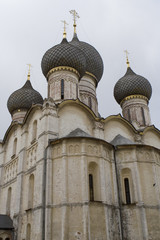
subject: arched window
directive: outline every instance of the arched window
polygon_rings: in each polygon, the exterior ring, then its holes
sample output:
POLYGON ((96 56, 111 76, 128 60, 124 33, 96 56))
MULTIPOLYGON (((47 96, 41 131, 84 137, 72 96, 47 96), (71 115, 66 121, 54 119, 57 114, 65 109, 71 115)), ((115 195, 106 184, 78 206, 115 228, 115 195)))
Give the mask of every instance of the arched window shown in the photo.
POLYGON ((29 224, 27 224, 26 235, 26 240, 31 240, 31 225, 29 224))
POLYGON ((11 205, 11 201, 12 189, 10 186, 8 189, 7 199, 6 208, 6 214, 9 215, 10 215, 11 205))
POLYGON ((93 181, 93 175, 91 174, 89 174, 89 193, 90 201, 94 201, 94 194, 93 181))
POLYGON ((133 201, 134 194, 133 193, 133 186, 132 177, 131 170, 128 168, 124 168, 124 170, 123 168, 121 172, 122 182, 122 197, 123 203, 127 204, 131 204, 133 201))
POLYGON ((13 154, 11 155, 15 156, 17 153, 17 138, 15 138, 13 144, 13 154))
POLYGON ((64 99, 64 79, 62 79, 61 82, 61 99, 64 99))
POLYGON ((131 121, 130 108, 129 110, 128 108, 128 121, 132 122, 131 121))
POLYGON ((32 134, 32 141, 35 141, 37 138, 37 121, 36 119, 33 123, 32 134))
POLYGON ((88 105, 91 109, 92 107, 92 101, 90 96, 88 99, 88 105))
POLYGON ((100 188, 99 169, 98 165, 94 162, 90 162, 89 164, 88 171, 88 179, 89 183, 88 181, 89 189, 89 200, 92 201, 99 201, 101 200, 100 195, 100 188))
POLYGON ((144 109, 145 108, 141 107, 142 117, 144 126, 145 125, 146 125, 145 117, 144 110, 144 109))
POLYGON ((124 178, 124 184, 125 190, 126 204, 131 204, 130 192, 129 179, 128 178, 124 178))
POLYGON ((29 178, 29 187, 28 192, 29 190, 28 195, 28 208, 33 208, 34 194, 34 176, 32 173, 29 178))
POLYGON ((78 99, 78 84, 76 84, 76 95, 78 99))

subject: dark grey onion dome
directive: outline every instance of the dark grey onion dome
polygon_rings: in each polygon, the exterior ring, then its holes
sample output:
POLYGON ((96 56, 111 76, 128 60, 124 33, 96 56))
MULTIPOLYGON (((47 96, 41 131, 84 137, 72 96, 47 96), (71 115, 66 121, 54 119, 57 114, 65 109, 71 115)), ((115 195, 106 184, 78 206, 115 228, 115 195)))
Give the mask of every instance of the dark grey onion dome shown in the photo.
POLYGON ((27 110, 33 105, 31 104, 43 104, 43 99, 39 92, 38 92, 35 90, 33 88, 30 81, 28 80, 27 80, 23 87, 17 90, 11 94, 8 100, 7 105, 8 109, 11 114, 16 110, 22 109, 27 110))
POLYGON ((86 72, 88 72, 92 74, 96 77, 98 82, 99 82, 102 76, 103 72, 103 62, 101 57, 97 50, 92 46, 89 44, 85 42, 79 41, 77 34, 74 34, 72 41, 70 43, 75 46, 76 46, 82 50, 85 55, 86 59, 86 72))
POLYGON ((86 66, 86 60, 84 55, 82 51, 78 48, 68 43, 68 41, 64 38, 61 43, 49 49, 44 55, 42 59, 41 65, 42 71, 45 77, 47 78, 47 75, 50 70, 56 67, 65 66, 73 68, 76 70, 77 70, 81 77, 85 74, 86 66))
POLYGON ((123 99, 128 96, 135 95, 141 95, 145 96, 148 100, 150 100, 152 92, 152 88, 151 85, 147 79, 141 76, 134 73, 130 67, 128 67, 126 74, 121 78, 119 79, 114 88, 114 96, 117 102, 120 104, 123 99))

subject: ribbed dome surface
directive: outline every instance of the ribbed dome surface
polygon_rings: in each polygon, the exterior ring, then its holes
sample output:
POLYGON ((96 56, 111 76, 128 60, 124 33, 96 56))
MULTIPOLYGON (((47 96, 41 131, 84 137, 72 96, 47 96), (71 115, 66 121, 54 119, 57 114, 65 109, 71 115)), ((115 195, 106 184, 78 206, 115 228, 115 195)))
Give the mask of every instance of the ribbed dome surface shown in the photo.
POLYGON ((52 69, 59 66, 66 66, 71 67, 75 69, 79 72, 81 78, 84 74, 86 69, 86 60, 84 55, 82 51, 78 48, 68 43, 66 39, 63 39, 61 43, 49 49, 44 55, 41 63, 42 71, 45 77, 47 77, 48 72, 52 69))
POLYGON ((76 46, 82 50, 85 55, 86 59, 86 71, 92 74, 96 77, 98 82, 99 82, 102 76, 103 72, 103 62, 101 57, 97 50, 92 46, 89 44, 85 42, 79 41, 76 34, 74 34, 74 36, 71 42, 70 43, 75 46, 76 46))
POLYGON ((127 70, 126 74, 120 79, 119 79, 114 88, 114 96, 117 102, 120 104, 123 99, 128 96, 133 95, 142 95, 148 98, 148 101, 151 97, 152 92, 152 88, 151 85, 148 80, 141 76, 134 73, 130 67, 127 70))
POLYGON ((13 113, 13 111, 20 109, 26 109, 28 110, 32 105, 33 104, 43 104, 43 99, 39 92, 38 92, 35 90, 33 88, 30 81, 28 79, 25 84, 22 88, 17 90, 11 94, 8 100, 7 105, 8 109, 11 114, 13 113))

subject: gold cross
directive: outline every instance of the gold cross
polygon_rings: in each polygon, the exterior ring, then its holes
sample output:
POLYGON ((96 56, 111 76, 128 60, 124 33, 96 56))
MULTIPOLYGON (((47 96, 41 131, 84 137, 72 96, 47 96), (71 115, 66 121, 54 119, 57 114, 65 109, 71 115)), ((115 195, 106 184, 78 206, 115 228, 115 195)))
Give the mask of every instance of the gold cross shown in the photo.
POLYGON ((64 20, 62 20, 60 21, 64 24, 64 28, 63 37, 66 38, 66 25, 68 25, 68 23, 64 20))
POLYGON ((70 10, 70 12, 73 16, 74 24, 73 23, 74 29, 74 33, 76 33, 76 22, 77 18, 80 18, 78 14, 75 10, 70 10))
POLYGON ((127 67, 130 67, 130 64, 128 58, 129 53, 126 49, 124 52, 126 53, 126 59, 127 67))
POLYGON ((29 66, 28 73, 27 80, 30 80, 30 72, 32 65, 30 64, 26 64, 29 66))

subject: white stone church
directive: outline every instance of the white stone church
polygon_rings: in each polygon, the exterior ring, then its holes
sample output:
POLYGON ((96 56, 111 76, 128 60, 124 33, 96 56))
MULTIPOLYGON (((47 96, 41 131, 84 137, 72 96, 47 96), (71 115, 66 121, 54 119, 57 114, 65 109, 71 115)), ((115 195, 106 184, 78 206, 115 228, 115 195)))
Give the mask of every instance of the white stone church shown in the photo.
POLYGON ((151 124, 148 104, 153 90, 148 80, 132 71, 127 58, 127 69, 125 75, 118 80, 114 89, 114 95, 115 99, 122 109, 122 114, 102 118, 98 112, 98 104, 96 94, 96 89, 103 73, 103 61, 97 50, 89 44, 78 39, 76 32, 76 26, 74 22, 74 35, 71 41, 67 41, 65 31, 62 42, 46 51, 42 59, 42 71, 48 83, 48 98, 43 100, 42 95, 32 88, 29 71, 27 80, 22 88, 15 91, 9 97, 7 105, 12 118, 12 122, 7 130, 3 139, 0 143, 0 240, 72 240, 76 239, 87 240, 160 240, 160 131, 151 124))

